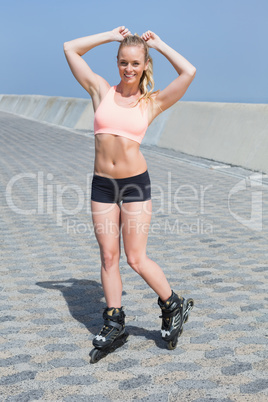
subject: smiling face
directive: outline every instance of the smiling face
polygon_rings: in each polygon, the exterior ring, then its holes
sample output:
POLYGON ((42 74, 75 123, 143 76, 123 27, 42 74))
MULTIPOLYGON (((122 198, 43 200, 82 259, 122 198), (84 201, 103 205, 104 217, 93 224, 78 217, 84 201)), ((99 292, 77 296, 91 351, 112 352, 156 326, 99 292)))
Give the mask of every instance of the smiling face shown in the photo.
POLYGON ((120 50, 118 57, 118 62, 117 62, 119 70, 120 77, 122 82, 132 84, 136 82, 139 84, 141 78, 144 70, 146 70, 148 66, 148 62, 149 61, 145 62, 145 54, 144 50, 142 46, 123 46, 120 50))

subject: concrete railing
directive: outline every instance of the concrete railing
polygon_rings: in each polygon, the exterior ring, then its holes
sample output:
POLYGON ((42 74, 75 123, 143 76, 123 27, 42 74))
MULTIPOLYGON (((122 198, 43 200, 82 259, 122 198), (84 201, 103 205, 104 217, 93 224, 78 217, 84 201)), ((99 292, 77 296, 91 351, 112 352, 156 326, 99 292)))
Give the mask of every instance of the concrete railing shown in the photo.
POLYGON ((92 106, 90 100, 75 98, 55 97, 51 97, 36 95, 0 95, 0 110, 20 115, 26 117, 66 127, 78 129, 84 129, 93 130, 93 120, 94 116, 92 106))
MULTIPOLYGON (((249 169, 268 173, 268 104, 217 103, 209 102, 188 102, 180 101, 156 118, 149 128, 143 141, 144 144, 150 144, 180 151, 192 155, 206 158, 225 163, 240 166, 249 169)), ((91 100, 74 98, 52 97, 29 95, 0 95, 0 110, 20 115, 26 117, 75 129, 93 130, 93 121, 94 117, 91 100)))

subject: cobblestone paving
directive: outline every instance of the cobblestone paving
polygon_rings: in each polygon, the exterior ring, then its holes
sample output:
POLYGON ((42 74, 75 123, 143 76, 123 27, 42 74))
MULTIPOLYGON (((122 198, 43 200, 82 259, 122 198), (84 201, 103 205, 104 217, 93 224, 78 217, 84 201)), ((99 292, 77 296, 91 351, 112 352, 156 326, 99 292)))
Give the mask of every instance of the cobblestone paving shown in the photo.
POLYGON ((253 172, 152 147, 142 147, 153 185, 153 215, 148 245, 148 253, 164 270, 174 290, 185 296, 195 298, 195 307, 181 337, 176 350, 170 352, 160 337, 160 314, 156 295, 127 265, 123 249, 120 263, 124 290, 123 299, 130 336, 127 344, 95 365, 90 364, 89 354, 93 337, 102 324, 101 314, 105 304, 100 283, 98 246, 93 234, 90 211, 90 183, 94 159, 93 136, 29 120, 5 113, 0 113, 1 148, 1 255, 0 312, 0 401, 103 401, 196 402, 267 401, 268 395, 267 305, 268 261, 268 210, 267 177, 253 172))

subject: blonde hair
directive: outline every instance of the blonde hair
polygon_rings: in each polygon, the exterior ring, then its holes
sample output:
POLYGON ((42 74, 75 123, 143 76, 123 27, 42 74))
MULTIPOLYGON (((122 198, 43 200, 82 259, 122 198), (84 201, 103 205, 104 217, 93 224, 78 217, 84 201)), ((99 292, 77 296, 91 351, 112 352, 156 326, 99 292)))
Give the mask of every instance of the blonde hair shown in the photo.
POLYGON ((149 60, 147 69, 143 71, 142 76, 140 80, 139 87, 141 94, 140 98, 138 99, 137 103, 143 99, 147 101, 151 99, 151 96, 154 88, 153 69, 153 61, 149 53, 149 47, 147 44, 140 36, 136 34, 134 35, 129 35, 124 38, 121 42, 118 50, 117 59, 118 61, 120 50, 125 46, 141 46, 144 50, 145 63, 149 60))

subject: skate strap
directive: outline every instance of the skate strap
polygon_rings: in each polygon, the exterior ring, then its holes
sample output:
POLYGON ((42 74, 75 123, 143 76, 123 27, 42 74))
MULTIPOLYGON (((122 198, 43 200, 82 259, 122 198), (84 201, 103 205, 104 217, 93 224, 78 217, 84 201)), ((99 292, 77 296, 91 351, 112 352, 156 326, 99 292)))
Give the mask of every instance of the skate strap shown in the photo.
POLYGON ((116 328, 120 330, 121 330, 122 326, 122 325, 116 322, 109 320, 104 320, 104 325, 109 326, 115 327, 116 328))
POLYGON ((170 312, 166 311, 162 311, 162 316, 161 314, 160 318, 167 318, 175 316, 179 310, 179 308, 175 308, 174 310, 170 312))

